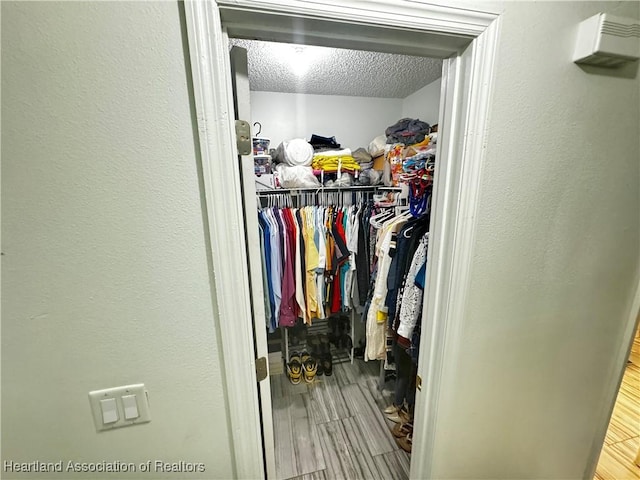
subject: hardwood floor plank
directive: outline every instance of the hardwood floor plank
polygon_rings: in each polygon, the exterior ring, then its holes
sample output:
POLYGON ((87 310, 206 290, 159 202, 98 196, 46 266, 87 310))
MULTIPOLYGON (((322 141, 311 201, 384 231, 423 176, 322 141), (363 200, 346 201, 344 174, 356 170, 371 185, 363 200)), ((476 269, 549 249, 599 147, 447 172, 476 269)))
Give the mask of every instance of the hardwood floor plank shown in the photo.
POLYGON ((285 373, 281 375, 274 375, 270 376, 271 392, 273 393, 270 395, 274 398, 283 397, 291 397, 291 396, 303 393, 307 393, 308 387, 304 381, 297 385, 293 385, 285 373))
POLYGON ((596 472, 596 476, 604 480, 631 480, 640 479, 640 467, 634 464, 634 459, 638 451, 640 444, 640 437, 636 437, 628 440, 610 445, 605 445, 602 450, 596 472))
POLYGON ((338 364, 333 364, 333 372, 332 376, 336 379, 339 385, 342 386, 351 385, 357 383, 359 379, 359 371, 358 367, 349 363, 342 363, 338 364))
POLYGON ((289 479, 287 480, 331 480, 330 478, 326 476, 326 470, 322 470, 303 475, 289 479))
POLYGON ((402 450, 398 450, 390 453, 383 454, 373 457, 377 469, 381 476, 378 478, 392 478, 395 480, 404 480, 409 478, 410 464, 410 456, 402 450))
POLYGON ((291 398, 278 397, 274 396, 272 399, 275 449, 276 463, 276 472, 278 478, 290 478, 298 475, 296 464, 296 451, 294 447, 292 417, 288 414, 291 406, 291 398))
POLYGON ((276 470, 278 478, 291 478, 325 469, 325 464, 317 429, 309 413, 310 401, 307 394, 300 394, 292 396, 273 399, 274 426, 274 435, 276 458, 276 470))
POLYGON ((602 450, 594 478, 600 480, 615 480, 640 479, 640 468, 633 462, 640 447, 640 366, 628 362, 605 439, 605 443, 602 450))
POLYGON ((360 465, 349 442, 342 422, 338 421, 332 421, 318 426, 323 455, 326 463, 327 476, 332 479, 343 479, 348 480, 364 478, 366 473, 361 470, 360 465))
POLYGON ((353 362, 358 368, 360 372, 360 378, 372 378, 377 379, 379 375, 380 369, 380 361, 371 361, 363 362, 365 361, 353 362))
MULTIPOLYGON (((640 336, 637 334, 634 339, 630 355, 629 360, 635 364, 635 365, 640 366, 640 336)), ((640 329, 639 328, 638 333, 640 333, 640 329)))
POLYGON ((367 444, 367 439, 363 437, 362 433, 355 417, 350 417, 342 420, 342 421, 347 438, 355 455, 363 455, 371 457, 367 444))
POLYGON ((640 435, 640 367, 629 363, 626 368, 613 412, 605 439, 605 444, 611 444, 627 440, 640 435))
POLYGON ((341 390, 344 397, 347 407, 352 415, 359 430, 358 434, 367 440, 367 446, 369 453, 373 456, 383 453, 387 453, 397 449, 395 443, 382 415, 370 394, 363 391, 359 385, 348 385, 341 390))
POLYGON ((278 478, 301 480, 332 480, 336 478, 346 478, 350 480, 371 479, 382 480, 407 478, 408 462, 406 454, 399 450, 387 426, 381 410, 387 404, 391 391, 377 391, 377 373, 370 367, 363 367, 356 361, 353 365, 349 363, 335 365, 335 374, 329 377, 321 376, 312 384, 292 385, 285 375, 272 376, 272 389, 277 472, 278 478), (392 454, 375 460, 374 456, 392 454))
POLYGON ((375 401, 380 411, 383 411, 385 408, 393 403, 394 392, 385 388, 386 389, 380 390, 378 388, 378 379, 370 377, 364 377, 359 383, 364 391, 368 392, 375 401))
POLYGON ((326 466, 322 452, 318 429, 313 421, 311 411, 311 402, 308 394, 300 394, 304 408, 297 408, 293 411, 301 415, 292 415, 294 418, 293 429, 294 447, 296 451, 296 462, 298 475, 310 473, 320 470, 324 470, 326 466))
POLYGON ((334 376, 328 377, 317 377, 315 382, 308 387, 310 402, 310 411, 313 419, 316 424, 324 423, 348 417, 349 413, 341 392, 341 388, 334 376))

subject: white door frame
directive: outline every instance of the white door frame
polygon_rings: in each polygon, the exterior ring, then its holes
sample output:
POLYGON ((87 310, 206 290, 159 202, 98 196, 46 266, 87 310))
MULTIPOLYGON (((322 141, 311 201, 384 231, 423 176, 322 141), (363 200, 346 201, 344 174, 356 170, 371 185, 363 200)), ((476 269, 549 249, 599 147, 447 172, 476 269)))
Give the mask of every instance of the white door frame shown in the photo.
POLYGON ((393 52, 421 53, 448 58, 445 62, 440 117, 441 128, 432 219, 420 360, 417 371, 423 380, 422 391, 417 392, 414 428, 416 432, 411 467, 411 478, 429 478, 432 464, 433 436, 438 420, 437 410, 444 354, 459 349, 458 334, 460 319, 464 318, 469 281, 469 268, 474 242, 476 204, 485 152, 485 136, 494 76, 494 63, 499 32, 499 16, 491 13, 398 0, 218 0, 186 0, 185 10, 204 182, 204 188, 215 285, 213 289, 220 326, 224 378, 236 478, 264 478, 265 455, 273 462, 274 451, 263 452, 255 366, 254 345, 241 192, 240 175, 236 168, 237 149, 235 143, 233 106, 228 48, 222 30, 223 18, 230 36, 261 32, 264 39, 301 42, 393 52))

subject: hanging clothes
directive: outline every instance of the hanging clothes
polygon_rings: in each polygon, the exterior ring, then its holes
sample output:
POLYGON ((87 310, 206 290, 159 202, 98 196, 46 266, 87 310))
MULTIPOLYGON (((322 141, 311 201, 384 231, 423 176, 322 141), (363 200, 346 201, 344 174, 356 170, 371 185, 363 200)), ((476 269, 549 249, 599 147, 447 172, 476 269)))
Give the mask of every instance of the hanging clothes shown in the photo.
POLYGON ((378 260, 378 269, 367 317, 365 360, 383 360, 386 356, 387 308, 384 304, 387 296, 387 279, 392 259, 390 252, 395 243, 396 234, 408 220, 407 215, 403 214, 386 221, 381 226, 376 247, 376 256, 378 260))
MULTIPOLYGON (((375 230, 376 246, 374 252, 375 273, 368 294, 369 301, 366 310, 366 337, 365 360, 382 360, 386 358, 387 346, 387 333, 390 328, 396 333, 402 317, 402 333, 407 336, 402 348, 410 348, 413 331, 421 312, 423 287, 416 287, 415 282, 426 261, 428 242, 429 214, 413 219, 410 214, 391 215, 386 217, 381 213, 371 217, 371 223, 375 230)), ((424 271, 420 280, 424 283, 424 271)))
POLYGON ((322 319, 341 311, 347 311, 360 303, 367 296, 360 297, 359 282, 369 283, 369 265, 366 252, 360 252, 360 247, 365 241, 361 226, 362 214, 368 208, 363 204, 347 206, 334 206, 308 205, 301 208, 281 207, 268 207, 260 209, 258 213, 260 232, 263 278, 265 290, 265 306, 269 331, 273 332, 278 327, 293 327, 299 317, 306 324, 311 324, 314 318, 322 319))
POLYGON ((420 239, 405 280, 405 286, 402 292, 402 297, 398 317, 398 325, 396 329, 398 336, 398 343, 406 348, 410 347, 414 328, 422 311, 424 283, 424 278, 420 281, 417 280, 418 274, 423 268, 426 272, 426 262, 429 234, 427 231, 420 239))

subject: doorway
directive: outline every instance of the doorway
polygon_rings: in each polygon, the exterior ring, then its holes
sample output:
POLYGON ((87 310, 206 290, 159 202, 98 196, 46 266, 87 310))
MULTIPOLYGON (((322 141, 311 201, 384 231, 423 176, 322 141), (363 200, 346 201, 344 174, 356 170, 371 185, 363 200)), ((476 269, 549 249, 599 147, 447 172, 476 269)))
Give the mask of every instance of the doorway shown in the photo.
POLYGON ((639 318, 635 321, 637 326, 622 380, 616 399, 596 469, 594 480, 607 480, 620 478, 631 479, 640 479, 640 359, 640 327, 639 318))
MULTIPOLYGON (((370 331, 379 322, 366 312, 378 311, 367 307, 367 298, 373 294, 372 279, 382 277, 381 258, 369 253, 369 237, 382 239, 380 223, 368 220, 375 213, 404 227, 398 234, 398 252, 404 256, 428 229, 428 208, 418 211, 415 194, 409 203, 400 185, 416 185, 417 180, 406 178, 396 186, 383 181, 385 130, 402 118, 420 119, 414 123, 430 130, 415 140, 396 145, 404 156, 433 159, 437 146, 437 129, 442 66, 442 59, 230 38, 236 116, 256 126, 254 158, 240 158, 251 271, 263 271, 262 283, 251 290, 264 292, 254 297, 254 319, 266 319, 272 408, 263 400, 263 430, 273 421, 276 478, 288 479, 306 475, 353 478, 408 478, 412 440, 412 416, 419 343, 419 326, 413 328, 420 311, 408 315, 411 294, 422 296, 420 288, 407 289, 406 299, 398 299, 398 308, 391 307, 386 324, 398 331, 401 315, 406 318, 403 332, 407 346, 397 347, 394 335, 371 336, 370 331), (313 268, 314 295, 303 281, 305 250, 300 244, 300 230, 311 232, 332 252, 337 238, 349 248, 350 255, 332 259, 341 268, 313 268), (296 262, 274 260, 274 237, 262 231, 275 230, 290 247, 296 262), (343 163, 343 172, 325 166, 314 176, 312 166, 303 164, 333 155, 343 163), (318 312, 310 319, 304 307, 318 292, 318 312), (252 215, 256 194, 260 221, 257 226, 252 215), (326 220, 308 230, 308 221, 319 216, 326 220), (270 304, 279 299, 287 308, 280 312, 270 304), (287 268, 291 272, 288 295, 284 293, 287 268), (281 153, 295 157, 295 166, 290 166, 281 153), (272 186, 276 173, 281 173, 279 188, 272 186), (331 211, 343 218, 338 229, 331 211), (401 418, 394 410, 394 405, 404 405, 401 418), (312 158, 308 139, 316 137, 312 158), (323 228, 328 220, 333 225, 332 234, 323 228), (259 241, 249 235, 260 230, 259 241), (403 146, 420 141, 423 145, 403 146)), ((406 265, 397 269, 386 263, 399 280, 409 275, 412 254, 406 254, 406 265)), ((431 187, 426 186, 421 198, 427 199, 431 187)), ((427 182, 425 170, 419 183, 427 182)))
POLYGON ((224 29, 232 36, 299 43, 435 56, 444 59, 443 86, 439 123, 443 131, 433 203, 432 232, 428 261, 430 268, 425 289, 425 307, 423 316, 433 320, 424 325, 418 374, 425 379, 416 400, 415 440, 411 468, 411 477, 429 476, 432 448, 430 436, 434 429, 444 350, 457 348, 455 319, 463 312, 468 284, 467 268, 472 249, 474 232, 466 218, 472 218, 483 158, 482 140, 492 86, 493 66, 498 28, 494 14, 404 2, 391 4, 369 3, 345 7, 341 2, 251 1, 237 0, 233 2, 190 2, 185 5, 205 183, 205 192, 216 284, 215 294, 222 320, 224 368, 234 380, 226 383, 237 476, 256 478, 269 474, 274 452, 261 437, 261 415, 255 369, 255 358, 248 269, 246 265, 245 235, 239 173, 230 171, 222 177, 215 167, 237 156, 232 119, 233 106, 224 29), (414 23, 407 27, 409 13, 414 23))

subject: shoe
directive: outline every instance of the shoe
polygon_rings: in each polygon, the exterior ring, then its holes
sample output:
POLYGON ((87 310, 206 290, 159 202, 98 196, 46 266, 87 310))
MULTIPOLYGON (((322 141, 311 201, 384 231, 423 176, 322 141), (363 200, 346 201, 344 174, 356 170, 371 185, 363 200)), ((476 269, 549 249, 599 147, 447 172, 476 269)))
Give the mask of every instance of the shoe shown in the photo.
POLYGON ((335 335, 336 335, 336 340, 335 344, 337 348, 342 348, 346 349, 347 347, 345 342, 346 338, 346 332, 348 329, 348 319, 342 318, 344 317, 339 317, 336 322, 337 323, 335 335))
POLYGON ((305 350, 304 350, 299 354, 301 363, 304 367, 305 362, 312 356, 305 350))
POLYGON ((409 434, 412 434, 413 428, 413 427, 412 423, 397 423, 392 430, 392 433, 395 438, 401 438, 405 437, 409 434))
POLYGON ((320 355, 321 351, 320 349, 321 343, 320 339, 318 335, 310 335, 309 334, 307 343, 309 346, 311 351, 311 355, 315 357, 317 357, 320 355))
POLYGON ((289 363, 287 365, 287 374, 292 384, 296 385, 300 383, 302 379, 302 364, 301 359, 298 353, 294 351, 291 355, 289 363))
MULTIPOLYGON (((330 332, 327 337, 327 341, 333 344, 338 348, 338 339, 339 339, 337 319, 334 317, 330 318, 329 319, 329 327, 331 331, 330 332)), ((321 337, 321 342, 322 340, 322 335, 321 337)))
POLYGON ((399 409, 399 407, 394 404, 392 404, 384 409, 383 412, 387 415, 389 415, 397 413, 399 409))
POLYGON ((312 383, 316 375, 318 367, 317 361, 313 357, 309 356, 303 363, 303 376, 306 383, 312 383))
POLYGON ((315 336, 313 340, 312 355, 317 361, 317 370, 316 375, 321 376, 325 373, 324 365, 322 361, 324 355, 321 340, 319 336, 315 336))
POLYGON ((408 453, 411 453, 412 445, 412 433, 408 433, 405 437, 400 438, 396 438, 396 442, 401 449, 408 453))
POLYGON ((332 374, 332 357, 331 353, 327 351, 328 352, 324 353, 321 359, 322 367, 325 375, 327 376, 331 376, 332 374))
POLYGON ((402 406, 396 413, 392 414, 387 414, 386 417, 391 421, 397 423, 407 423, 410 421, 409 414, 402 406))

